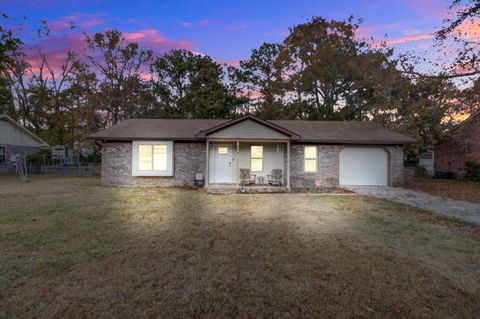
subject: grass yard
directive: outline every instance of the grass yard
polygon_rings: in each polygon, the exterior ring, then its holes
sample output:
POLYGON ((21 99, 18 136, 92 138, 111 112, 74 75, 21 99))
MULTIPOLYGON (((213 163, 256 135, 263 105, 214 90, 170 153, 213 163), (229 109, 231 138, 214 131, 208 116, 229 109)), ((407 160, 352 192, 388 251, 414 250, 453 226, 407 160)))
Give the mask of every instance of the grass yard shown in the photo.
POLYGON ((480 228, 449 220, 394 203, 357 196, 327 196, 292 194, 246 195, 208 195, 200 191, 176 189, 126 189, 101 187, 97 178, 46 177, 33 177, 32 183, 23 184, 12 178, 0 178, 0 317, 44 318, 87 317, 224 318, 401 317, 427 317, 478 318, 480 305, 480 228))
POLYGON ((409 188, 421 191, 432 195, 454 199, 480 203, 480 182, 474 182, 470 181, 426 178, 417 177, 413 183, 407 186, 409 188))

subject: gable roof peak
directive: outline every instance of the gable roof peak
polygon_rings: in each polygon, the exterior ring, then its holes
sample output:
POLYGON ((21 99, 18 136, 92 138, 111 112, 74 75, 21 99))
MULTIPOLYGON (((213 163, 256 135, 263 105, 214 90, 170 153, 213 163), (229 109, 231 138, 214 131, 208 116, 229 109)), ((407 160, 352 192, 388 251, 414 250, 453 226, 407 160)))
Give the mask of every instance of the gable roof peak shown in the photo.
POLYGON ((300 135, 281 126, 273 123, 270 121, 258 118, 258 117, 249 114, 244 116, 243 116, 236 119, 228 120, 225 122, 202 131, 202 129, 194 135, 197 137, 205 137, 208 135, 226 128, 248 120, 250 120, 264 126, 288 136, 293 139, 298 139, 302 137, 300 135))

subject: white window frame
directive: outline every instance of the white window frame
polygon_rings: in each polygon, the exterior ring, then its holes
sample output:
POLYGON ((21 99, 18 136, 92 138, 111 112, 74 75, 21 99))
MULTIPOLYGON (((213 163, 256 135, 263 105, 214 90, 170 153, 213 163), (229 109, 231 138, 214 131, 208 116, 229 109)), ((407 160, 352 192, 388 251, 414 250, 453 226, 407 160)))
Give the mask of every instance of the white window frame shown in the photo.
POLYGON ((174 176, 174 170, 173 157, 174 149, 172 141, 132 141, 132 176, 174 176), (143 170, 139 170, 138 166, 139 164, 138 158, 139 154, 139 146, 142 145, 159 145, 167 145, 167 169, 161 171, 147 170, 149 171, 143 170))
POLYGON ((314 145, 305 145, 304 148, 304 172, 307 173, 317 173, 318 171, 318 146, 314 145), (315 170, 309 171, 311 170, 306 170, 306 165, 305 165, 307 160, 312 161, 310 160, 315 160, 315 170), (306 157, 306 148, 315 148, 315 157, 306 157))
POLYGON ((264 164, 264 149, 263 145, 251 145, 250 148, 250 164, 251 172, 255 172, 260 173, 258 172, 263 172, 264 164), (252 147, 261 147, 262 152, 262 156, 260 157, 255 157, 253 156, 252 147), (254 159, 256 160, 260 159, 261 161, 261 170, 253 170, 253 168, 252 163, 254 159))
POLYGON ((7 163, 7 156, 6 149, 6 145, 0 145, 0 148, 4 148, 2 149, 4 150, 2 156, 3 154, 3 161, 0 160, 0 164, 4 164, 7 163))

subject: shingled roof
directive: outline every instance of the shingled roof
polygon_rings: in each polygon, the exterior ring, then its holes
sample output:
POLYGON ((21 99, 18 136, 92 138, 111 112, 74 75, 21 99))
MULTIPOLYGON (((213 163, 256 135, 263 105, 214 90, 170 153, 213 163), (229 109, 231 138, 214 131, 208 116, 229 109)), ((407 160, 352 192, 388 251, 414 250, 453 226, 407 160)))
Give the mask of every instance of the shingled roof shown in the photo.
MULTIPOLYGON (((289 120, 277 120, 264 121, 281 130, 296 134, 295 142, 300 142, 334 144, 357 144, 390 145, 414 144, 418 141, 411 138, 387 129, 377 123, 362 121, 311 121, 289 120)), ((201 133, 216 127, 228 126, 229 122, 235 124, 240 121, 204 119, 131 119, 120 123, 112 127, 91 135, 90 138, 98 140, 166 140, 186 141, 205 140, 205 135, 201 133)), ((251 115, 244 118, 251 119, 251 115)))

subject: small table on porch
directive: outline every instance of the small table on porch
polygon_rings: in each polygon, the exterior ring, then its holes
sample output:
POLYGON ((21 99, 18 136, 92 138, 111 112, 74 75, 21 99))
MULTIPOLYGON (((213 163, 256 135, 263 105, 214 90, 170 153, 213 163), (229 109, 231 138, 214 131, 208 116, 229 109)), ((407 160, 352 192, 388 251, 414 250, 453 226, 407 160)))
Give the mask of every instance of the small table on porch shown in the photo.
POLYGON ((263 176, 259 176, 257 177, 258 181, 258 185, 263 186, 265 185, 265 177, 263 176))

